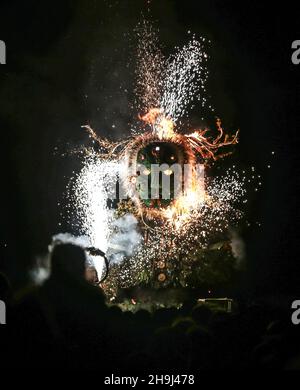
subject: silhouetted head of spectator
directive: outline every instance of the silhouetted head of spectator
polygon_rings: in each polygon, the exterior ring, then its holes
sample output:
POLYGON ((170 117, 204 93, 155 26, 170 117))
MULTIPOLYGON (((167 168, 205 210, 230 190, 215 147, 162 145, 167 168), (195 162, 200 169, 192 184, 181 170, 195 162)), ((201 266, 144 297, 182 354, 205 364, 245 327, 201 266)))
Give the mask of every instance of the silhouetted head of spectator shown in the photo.
POLYGON ((172 324, 172 328, 178 332, 184 333, 188 331, 189 328, 194 326, 195 324, 195 323, 192 318, 188 317, 178 317, 178 318, 174 320, 172 324))
POLYGON ((0 272, 0 299, 6 301, 10 298, 11 292, 11 287, 8 279, 4 274, 0 272))
POLYGON ((208 324, 209 321, 212 315, 211 310, 206 306, 202 304, 200 305, 196 305, 193 309, 191 314, 193 319, 199 324, 205 325, 208 324))
POLYGON ((139 309, 135 314, 135 320, 144 325, 150 324, 149 323, 151 319, 151 315, 150 312, 144 309, 139 309))
POLYGON ((51 261, 51 279, 59 279, 66 278, 78 280, 85 280, 85 270, 86 256, 84 251, 81 247, 71 244, 59 244, 54 247, 52 252, 51 261))

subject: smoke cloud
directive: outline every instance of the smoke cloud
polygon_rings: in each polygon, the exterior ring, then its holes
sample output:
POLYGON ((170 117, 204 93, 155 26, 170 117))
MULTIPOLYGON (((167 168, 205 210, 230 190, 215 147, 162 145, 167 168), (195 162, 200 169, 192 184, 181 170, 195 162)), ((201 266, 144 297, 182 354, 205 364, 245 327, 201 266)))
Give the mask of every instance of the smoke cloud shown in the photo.
POLYGON ((111 263, 120 263, 124 260, 126 256, 132 256, 142 241, 142 236, 137 230, 138 220, 131 214, 127 214, 113 222, 114 232, 111 237, 109 241, 108 247, 108 251, 107 255, 111 263))
POLYGON ((233 254, 237 261, 236 265, 237 265, 238 268, 242 267, 243 264, 245 260, 246 256, 245 244, 243 240, 235 230, 231 230, 230 232, 231 236, 231 245, 233 254))

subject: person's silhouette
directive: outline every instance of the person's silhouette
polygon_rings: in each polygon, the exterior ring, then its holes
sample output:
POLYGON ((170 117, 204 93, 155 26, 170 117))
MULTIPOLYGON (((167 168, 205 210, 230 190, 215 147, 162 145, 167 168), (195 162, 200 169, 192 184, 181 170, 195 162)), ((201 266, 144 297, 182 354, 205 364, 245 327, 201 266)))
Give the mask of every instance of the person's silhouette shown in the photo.
POLYGON ((55 317, 55 321, 58 325, 61 332, 67 337, 73 334, 74 338, 83 337, 87 343, 92 332, 94 338, 94 329, 101 330, 106 320, 106 314, 107 310, 103 293, 99 287, 92 286, 85 278, 86 264, 86 256, 84 250, 80 247, 70 244, 59 244, 54 247, 51 257, 51 275, 49 279, 40 290, 40 297, 55 317))
POLYGON ((85 268, 86 258, 84 250, 80 247, 76 246, 72 244, 59 244, 54 247, 51 256, 51 280, 55 279, 59 283, 66 279, 78 281, 83 281, 85 276, 85 268))
POLYGON ((98 287, 93 286, 85 280, 86 258, 83 248, 70 244, 57 244, 54 248, 51 255, 51 275, 41 288, 23 298, 22 302, 18 305, 17 310, 22 321, 28 324, 27 328, 22 327, 22 338, 29 340, 24 343, 24 348, 29 350, 23 358, 31 360, 36 364, 44 364, 43 359, 50 360, 52 364, 63 366, 81 366, 99 364, 97 357, 101 355, 105 347, 107 330, 108 312, 102 290, 98 287))

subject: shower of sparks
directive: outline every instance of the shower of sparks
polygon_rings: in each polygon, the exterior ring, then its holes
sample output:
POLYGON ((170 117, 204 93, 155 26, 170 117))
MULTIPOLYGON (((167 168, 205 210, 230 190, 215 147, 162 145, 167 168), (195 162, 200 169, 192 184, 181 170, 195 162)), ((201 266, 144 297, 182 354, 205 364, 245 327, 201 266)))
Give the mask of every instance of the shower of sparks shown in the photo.
POLYGON ((206 102, 206 91, 205 86, 208 76, 208 72, 206 64, 208 57, 205 47, 207 43, 205 37, 198 40, 194 37, 185 45, 181 49, 177 48, 176 53, 171 55, 167 58, 162 54, 157 37, 157 32, 149 22, 143 21, 136 30, 138 40, 137 51, 137 62, 136 75, 137 85, 135 91, 139 102, 138 109, 142 112, 148 112, 152 109, 159 108, 162 114, 169 120, 176 124, 178 120, 183 118, 191 104, 196 99, 200 100, 203 107, 206 102))
MULTIPOLYGON (((120 169, 120 162, 114 161, 103 161, 99 159, 97 154, 90 152, 85 157, 83 163, 83 167, 76 177, 74 177, 69 188, 70 199, 72 206, 76 211, 76 219, 80 230, 80 234, 89 237, 90 245, 102 249, 105 253, 108 249, 108 241, 112 230, 113 212, 107 206, 107 201, 110 197, 109 190, 113 188, 112 185, 115 181, 120 169)), ((95 257, 93 261, 99 275, 101 277, 103 266, 103 259, 95 257)))
POLYGON ((160 48, 160 44, 158 39, 157 32, 149 22, 143 20, 136 29, 137 44, 136 57, 136 83, 135 92, 137 103, 136 101, 137 109, 141 112, 148 112, 151 108, 160 106, 160 103, 162 91, 162 76, 165 72, 165 58, 160 48))
POLYGON ((203 42, 205 42, 204 37, 200 42, 194 38, 192 40, 175 54, 170 57, 166 62, 166 70, 162 81, 163 93, 159 105, 163 110, 166 116, 171 119, 175 123, 186 114, 187 109, 192 102, 196 98, 202 99, 203 106, 205 102, 205 84, 208 76, 208 72, 206 68, 206 63, 207 55, 204 50, 203 42))

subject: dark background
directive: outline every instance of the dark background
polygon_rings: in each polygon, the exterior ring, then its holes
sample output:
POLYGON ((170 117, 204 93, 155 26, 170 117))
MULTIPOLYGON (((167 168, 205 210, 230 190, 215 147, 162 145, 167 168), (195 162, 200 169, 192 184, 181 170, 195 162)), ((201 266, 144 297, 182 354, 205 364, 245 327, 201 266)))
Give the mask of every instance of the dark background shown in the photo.
MULTIPOLYGON (((45 251, 52 235, 69 229, 62 223, 62 195, 70 177, 79 167, 78 159, 62 154, 87 142, 87 136, 79 126, 89 123, 101 134, 116 138, 127 133, 137 114, 131 107, 133 99, 133 60, 134 41, 132 30, 141 18, 141 14, 154 20, 160 31, 160 38, 166 54, 170 53, 175 45, 181 46, 189 39, 188 30, 211 39, 208 90, 217 114, 221 116, 227 128, 233 131, 240 127, 240 142, 234 157, 242 167, 255 166, 263 178, 263 188, 251 202, 248 218, 251 225, 242 231, 247 250, 246 272, 240 288, 251 295, 282 294, 300 297, 300 274, 298 242, 298 142, 300 65, 296 66, 291 63, 292 41, 299 39, 298 16, 292 2, 270 2, 204 0, 194 1, 144 1, 140 0, 106 1, 10 1, 0 2, 0 39, 5 41, 7 46, 7 65, 0 66, 0 115, 2 152, 1 251, 1 267, 9 276, 16 288, 26 281, 27 269, 34 255, 45 251)), ((191 114, 191 121, 196 124, 203 114, 197 106, 191 114)))

